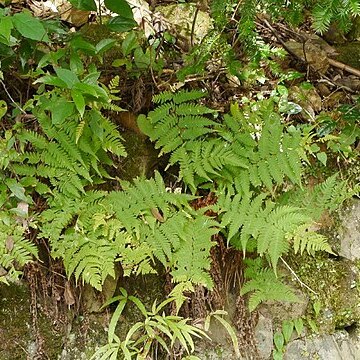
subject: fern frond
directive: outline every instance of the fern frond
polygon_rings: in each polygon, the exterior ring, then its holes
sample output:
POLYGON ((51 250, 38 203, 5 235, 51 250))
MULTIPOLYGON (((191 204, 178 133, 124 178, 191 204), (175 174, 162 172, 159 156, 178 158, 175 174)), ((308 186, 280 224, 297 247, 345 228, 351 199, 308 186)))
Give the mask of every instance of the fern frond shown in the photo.
POLYGON ((210 254, 210 250, 214 244, 211 240, 212 235, 216 234, 219 231, 216 229, 217 223, 208 217, 204 216, 205 217, 198 217, 193 220, 187 221, 183 230, 185 235, 182 239, 179 249, 174 254, 175 263, 171 273, 175 282, 183 282, 190 281, 195 284, 201 284, 211 289, 213 283, 210 274, 206 271, 210 269, 210 263, 209 258, 210 254), (197 228, 197 232, 193 230, 197 228))
POLYGON ((309 230, 309 225, 305 224, 306 225, 301 226, 292 233, 294 234, 289 234, 289 237, 293 239, 293 248, 296 255, 299 251, 301 255, 305 250, 311 255, 315 255, 315 252, 320 251, 325 251, 329 253, 333 254, 331 247, 328 242, 326 236, 309 230))
POLYGON ((173 101, 176 104, 180 104, 185 102, 194 101, 202 98, 206 96, 206 92, 199 90, 186 91, 188 90, 181 90, 175 94, 169 91, 163 92, 157 95, 153 95, 153 102, 158 104, 162 104, 169 101, 173 101))
POLYGON ((249 307, 250 311, 255 310, 257 306, 261 303, 265 301, 278 301, 295 302, 299 301, 299 300, 294 293, 290 287, 281 282, 279 278, 275 275, 273 271, 269 269, 265 269, 261 271, 256 273, 255 273, 253 278, 245 282, 240 291, 241 296, 251 292, 249 300, 249 307))

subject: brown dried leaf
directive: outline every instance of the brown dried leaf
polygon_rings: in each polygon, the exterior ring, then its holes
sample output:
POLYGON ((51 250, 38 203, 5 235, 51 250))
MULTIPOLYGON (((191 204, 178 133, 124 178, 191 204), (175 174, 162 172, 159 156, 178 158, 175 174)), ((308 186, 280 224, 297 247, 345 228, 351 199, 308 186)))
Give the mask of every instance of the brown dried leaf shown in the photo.
POLYGON ((69 281, 67 281, 65 285, 64 294, 65 303, 69 306, 71 306, 75 304, 75 299, 71 289, 71 285, 69 281))
POLYGON ((5 247, 8 252, 11 252, 13 250, 14 246, 14 241, 12 236, 8 236, 5 242, 5 247))
POLYGON ((159 222, 163 223, 165 220, 161 213, 160 212, 157 208, 152 208, 150 209, 152 214, 159 222))

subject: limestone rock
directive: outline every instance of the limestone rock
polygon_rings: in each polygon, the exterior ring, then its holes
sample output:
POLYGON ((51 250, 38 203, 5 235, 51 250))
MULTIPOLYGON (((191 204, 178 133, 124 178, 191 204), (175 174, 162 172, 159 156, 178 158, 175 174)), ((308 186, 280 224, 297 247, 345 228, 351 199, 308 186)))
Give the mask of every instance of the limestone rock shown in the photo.
POLYGON ((340 250, 339 254, 344 257, 350 260, 355 260, 360 259, 360 200, 354 200, 350 206, 341 214, 342 225, 339 230, 340 246, 340 250))
POLYGON ((320 46, 314 45, 314 43, 308 41, 304 43, 297 42, 293 41, 287 41, 285 44, 288 49, 301 60, 310 65, 313 69, 321 74, 325 74, 329 67, 329 63, 327 55, 327 52, 321 49, 320 46))
POLYGON ((306 119, 314 120, 315 114, 320 112, 322 109, 322 100, 320 96, 314 87, 310 86, 306 83, 305 86, 294 86, 289 89, 289 99, 301 106, 302 110, 301 115, 306 119))
POLYGON ((360 352, 359 343, 350 338, 349 334, 345 331, 339 331, 331 335, 321 335, 293 341, 288 345, 284 356, 284 360, 307 360, 311 359, 324 360, 356 360, 360 359, 360 352))
POLYGON ((262 359, 266 359, 270 358, 272 352, 273 346, 273 327, 272 318, 264 316, 260 313, 258 322, 255 328, 255 338, 259 355, 262 359))

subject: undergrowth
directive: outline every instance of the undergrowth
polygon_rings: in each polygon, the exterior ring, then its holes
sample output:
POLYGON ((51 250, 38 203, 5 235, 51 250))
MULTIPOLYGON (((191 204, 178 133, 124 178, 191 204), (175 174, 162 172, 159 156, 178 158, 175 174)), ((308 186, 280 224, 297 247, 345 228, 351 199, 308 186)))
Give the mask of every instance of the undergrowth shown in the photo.
MULTIPOLYGON (((246 268, 240 295, 249 294, 249 307, 252 312, 261 302, 268 300, 297 301, 291 287, 282 283, 278 262, 290 252, 313 254, 317 251, 333 252, 326 238, 314 230, 323 213, 335 211, 344 201, 359 193, 359 188, 335 172, 312 188, 305 186, 308 170, 313 166, 316 141, 321 141, 339 156, 349 156, 359 134, 354 135, 346 146, 334 135, 321 140, 320 128, 288 125, 277 96, 241 105, 235 101, 225 113, 205 105, 207 93, 201 90, 163 91, 152 97, 152 111, 137 117, 138 127, 168 160, 166 169, 147 179, 139 177, 128 182, 118 178, 118 166, 127 155, 119 127, 112 121, 112 116, 125 110, 120 107, 120 76, 113 76, 106 82, 95 63, 101 64, 103 53, 117 46, 115 39, 103 39, 95 45, 79 36, 66 34, 60 25, 38 19, 26 12, 12 14, 9 9, 0 9, 0 52, 3 69, 0 73, 1 84, 9 98, 4 75, 10 74, 20 43, 26 50, 37 44, 33 52, 22 51, 18 65, 22 75, 32 83, 29 98, 20 106, 11 98, 0 102, 0 116, 4 124, 0 134, 0 282, 11 283, 19 278, 23 266, 37 258, 39 241, 43 240, 49 245, 51 257, 62 260, 68 278, 78 283, 86 283, 101 291, 106 279, 115 278, 115 265, 120 266, 125 277, 161 272, 169 274, 174 285, 170 298, 147 310, 141 302, 121 289, 121 295, 109 301, 118 302, 109 331, 109 344, 99 350, 102 359, 115 359, 121 352, 127 359, 148 357, 157 342, 168 353, 177 341, 188 354, 194 351, 193 337, 206 336, 204 332, 191 325, 181 315, 165 315, 169 303, 174 301, 177 312, 197 285, 211 290, 216 285, 211 274, 211 251, 223 238, 226 247, 242 253, 246 268), (134 325, 123 340, 115 335, 116 323, 129 300, 139 308, 145 320, 134 325), (211 205, 195 210, 192 202, 205 194, 212 194, 215 200, 211 205), (173 191, 165 179, 170 166, 182 191, 173 191), (50 46, 66 43, 55 50, 50 46)), ((228 33, 248 39, 248 48, 256 47, 255 18, 258 9, 253 0, 220 2, 216 0, 210 3, 215 26, 201 43, 192 49, 179 76, 184 78, 193 71, 203 71, 207 62, 221 53, 230 73, 242 78, 237 71, 239 62, 229 41, 228 33)), ((332 20, 342 20, 360 13, 357 1, 349 1, 340 13, 337 1, 316 2, 313 10, 314 28, 324 32, 332 20)), ((133 49, 139 70, 153 72, 153 48, 143 49, 132 31, 121 45, 126 65, 133 49)), ((125 32, 135 27, 131 11, 126 1, 105 1, 106 6, 127 20, 108 20, 109 29, 125 32)), ((301 6, 293 2, 284 15, 289 22, 300 23, 303 12, 301 6)), ((262 9, 277 18, 284 3, 261 1, 262 9)), ((236 345, 236 336, 222 313, 214 311, 212 315, 224 326, 236 345)), ((342 109, 349 118, 357 108, 342 109)), ((79 7, 95 7, 92 0, 79 7)))

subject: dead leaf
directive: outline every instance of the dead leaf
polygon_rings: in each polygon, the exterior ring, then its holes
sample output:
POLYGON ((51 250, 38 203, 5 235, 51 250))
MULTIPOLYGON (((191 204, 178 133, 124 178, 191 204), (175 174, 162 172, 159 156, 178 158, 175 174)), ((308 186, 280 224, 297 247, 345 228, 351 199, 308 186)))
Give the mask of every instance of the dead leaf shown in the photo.
POLYGON ((65 285, 64 294, 65 303, 70 307, 71 306, 75 304, 75 299, 71 289, 71 285, 69 281, 67 281, 65 285))
POLYGON ((4 276, 7 275, 8 271, 4 268, 1 266, 0 267, 0 276, 4 276))
POLYGON ((157 208, 152 208, 150 209, 152 214, 159 222, 163 223, 165 220, 161 213, 160 212, 157 208))
POLYGON ((14 246, 14 241, 12 236, 8 236, 5 242, 5 247, 8 252, 11 252, 13 250, 14 246))
POLYGON ((26 217, 28 216, 28 212, 29 206, 28 204, 22 201, 18 203, 17 208, 19 215, 24 216, 22 217, 26 217))

